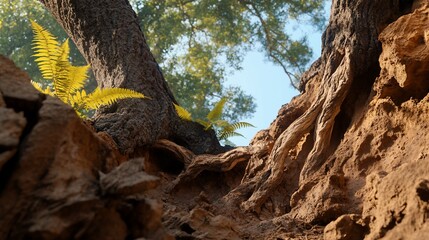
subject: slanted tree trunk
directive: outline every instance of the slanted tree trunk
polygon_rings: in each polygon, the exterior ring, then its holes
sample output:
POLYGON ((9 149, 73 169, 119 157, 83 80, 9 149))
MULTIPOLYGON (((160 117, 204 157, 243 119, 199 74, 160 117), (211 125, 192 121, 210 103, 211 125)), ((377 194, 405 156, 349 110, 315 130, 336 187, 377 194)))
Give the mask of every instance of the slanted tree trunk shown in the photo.
POLYGON ((97 114, 95 121, 95 126, 98 131, 104 131, 111 135, 122 151, 128 153, 134 152, 137 147, 151 144, 159 139, 166 138, 177 141, 197 153, 214 153, 222 151, 213 131, 204 131, 200 125, 180 120, 174 110, 173 103, 177 103, 164 78, 158 64, 151 53, 144 36, 139 26, 137 17, 128 2, 119 0, 107 1, 80 0, 76 1, 66 0, 42 0, 43 3, 69 35, 92 68, 98 84, 101 88, 121 87, 135 90, 145 94, 151 99, 121 101, 113 106, 104 109, 97 114))

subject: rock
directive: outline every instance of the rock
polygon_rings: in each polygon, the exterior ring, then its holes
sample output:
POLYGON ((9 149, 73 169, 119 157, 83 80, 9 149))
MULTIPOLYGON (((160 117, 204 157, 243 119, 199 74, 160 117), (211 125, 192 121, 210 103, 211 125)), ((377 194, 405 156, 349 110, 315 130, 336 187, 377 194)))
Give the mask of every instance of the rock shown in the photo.
POLYGON ((183 213, 177 213, 174 217, 176 218, 170 218, 170 222, 166 223, 172 228, 177 228, 175 235, 180 237, 194 239, 229 239, 241 239, 236 232, 238 228, 237 224, 231 219, 223 215, 215 215, 211 212, 199 206, 198 206, 189 211, 189 214, 183 213))
POLYGON ((13 108, 17 112, 28 112, 37 113, 37 110, 40 106, 41 101, 43 97, 30 83, 30 79, 27 73, 20 70, 15 66, 13 62, 5 57, 0 55, 0 92, 2 93, 4 101, 8 108, 13 108), (30 111, 24 111, 26 110, 32 110, 30 111))
POLYGON ((19 143, 20 137, 26 124, 26 120, 22 113, 17 113, 11 109, 5 108, 0 108, 0 145, 1 149, 13 147, 17 147, 19 143))
POLYGON ((11 109, 0 107, 0 151, 1 149, 0 156, 0 172, 3 166, 9 159, 13 157, 17 150, 19 143, 21 135, 26 125, 26 120, 22 113, 17 113, 11 109))
POLYGON ((368 178, 367 188, 372 189, 366 196, 363 207, 363 217, 370 219, 369 225, 370 232, 365 239, 425 239, 429 234, 428 230, 429 188, 429 160, 415 160, 399 167, 394 171, 381 178, 368 178), (410 238, 410 236, 416 236, 427 236, 424 238, 410 238))
POLYGON ((144 167, 144 159, 140 158, 135 158, 137 159, 132 159, 122 164, 108 174, 104 174, 100 172, 100 186, 103 194, 114 195, 125 197, 130 195, 137 194, 141 193, 147 190, 152 189, 157 187, 159 183, 159 178, 148 174, 143 171, 144 167))
POLYGON ((411 97, 421 99, 426 95, 429 89, 429 83, 426 78, 429 73, 429 31, 427 27, 429 20, 428 16, 429 10, 426 3, 425 7, 416 9, 412 14, 404 15, 396 21, 385 28, 379 37, 383 45, 383 50, 380 58, 381 76, 377 85, 377 91, 384 96, 389 96, 400 102, 407 100, 411 97), (387 90, 392 87, 396 90, 387 90))
POLYGON ((362 240, 364 237, 368 230, 367 228, 361 219, 361 216, 354 214, 347 214, 341 216, 337 219, 326 226, 324 230, 324 240, 362 240))
POLYGON ((333 174, 323 178, 315 179, 305 183, 306 184, 301 184, 301 188, 294 193, 291 198, 291 207, 293 208, 289 215, 304 221, 324 225, 335 219, 338 216, 346 212, 348 199, 347 200, 345 187, 346 183, 344 175, 338 174, 333 174), (305 201, 300 200, 305 198, 305 201), (317 211, 312 210, 317 208, 317 211))
POLYGON ((68 238, 74 235, 69 229, 85 222, 89 223, 103 208, 104 204, 98 196, 97 175, 94 169, 102 169, 103 163, 106 159, 111 157, 109 150, 81 121, 76 115, 73 109, 65 105, 57 99, 49 97, 43 103, 42 107, 38 113, 39 119, 20 147, 20 155, 16 166, 2 193, 0 201, 0 215, 6 216, 1 222, 3 236, 5 230, 9 229, 11 237, 16 239, 29 238, 36 236, 42 236, 47 239, 68 238), (16 216, 25 214, 27 221, 16 223, 16 216), (64 213, 73 211, 73 218, 69 215, 64 213))
MULTIPOLYGON (((34 110, 38 109, 41 100, 38 92, 29 83, 30 80, 27 74, 17 69, 12 61, 0 55, 0 136, 0 172, 5 163, 14 156, 17 150, 20 138, 21 138, 25 127, 32 124, 27 122, 23 115, 29 113, 25 109, 30 108, 34 110)), ((4 171, 2 175, 5 175, 4 171)))
POLYGON ((162 206, 158 201, 149 199, 141 193, 157 186, 157 178, 144 173, 139 159, 135 159, 112 171, 113 165, 123 162, 116 150, 111 148, 111 143, 107 143, 76 115, 75 111, 58 99, 41 95, 30 84, 27 75, 17 68, 8 60, 0 56, 0 92, 4 98, 4 102, 0 101, 0 159, 3 166, 0 174, 0 239, 118 239, 135 238, 166 239, 170 238, 161 225, 162 206), (4 159, 8 162, 3 165, 4 159))

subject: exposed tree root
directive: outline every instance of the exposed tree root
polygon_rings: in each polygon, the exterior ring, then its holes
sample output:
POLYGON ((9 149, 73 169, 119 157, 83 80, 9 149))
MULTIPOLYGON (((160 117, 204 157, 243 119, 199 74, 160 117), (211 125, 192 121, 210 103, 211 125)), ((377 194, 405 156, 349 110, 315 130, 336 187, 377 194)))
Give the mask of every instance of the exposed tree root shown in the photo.
MULTIPOLYGON (((322 156, 328 148, 331 142, 331 137, 336 117, 339 113, 344 100, 348 93, 353 79, 351 68, 352 68, 350 61, 351 55, 346 49, 345 57, 341 56, 341 62, 339 66, 332 75, 324 75, 328 78, 324 87, 325 96, 322 108, 317 120, 315 127, 315 144, 306 161, 302 170, 300 180, 302 181, 317 170, 320 166, 325 156, 322 156)), ((326 66, 330 68, 331 63, 326 66)))
POLYGON ((235 167, 238 163, 249 160, 252 155, 252 151, 249 151, 249 147, 239 147, 224 153, 215 155, 207 154, 196 155, 187 149, 173 142, 164 139, 157 142, 152 148, 161 150, 166 151, 175 156, 184 163, 186 170, 179 175, 172 184, 172 188, 181 183, 190 181, 197 177, 202 171, 207 170, 217 172, 223 172, 228 171, 235 167))
POLYGON ((325 67, 324 80, 327 84, 323 86, 323 91, 309 109, 292 123, 276 140, 271 151, 266 144, 257 144, 246 147, 237 148, 222 154, 214 155, 195 155, 184 148, 167 140, 163 140, 157 143, 156 148, 161 147, 183 159, 187 169, 174 181, 174 186, 182 182, 190 181, 196 177, 204 170, 215 171, 229 171, 238 163, 253 158, 257 160, 265 155, 269 156, 260 165, 259 171, 255 169, 255 165, 247 168, 240 186, 223 199, 235 202, 252 193, 249 199, 241 204, 242 209, 259 213, 261 206, 281 182, 284 170, 291 161, 289 154, 291 150, 295 148, 305 135, 311 131, 315 132, 315 143, 305 162, 301 175, 301 181, 317 169, 323 161, 322 155, 329 146, 330 140, 335 119, 351 85, 352 79, 350 72, 350 53, 341 54, 337 52, 330 57, 325 67))
POLYGON ((331 61, 336 62, 338 54, 329 58, 330 60, 325 68, 324 81, 328 83, 323 86, 323 91, 313 105, 300 117, 287 128, 278 138, 275 143, 273 150, 269 156, 268 160, 270 167, 266 172, 260 184, 249 199, 241 205, 244 210, 249 211, 259 212, 261 206, 271 194, 274 189, 280 184, 286 164, 291 161, 289 157, 289 151, 295 147, 305 134, 314 129, 316 134, 315 144, 304 165, 301 175, 301 179, 313 172, 323 158, 319 158, 329 145, 335 118, 347 93, 350 86, 350 77, 344 73, 348 72, 350 62, 349 53, 345 53, 347 57, 340 59, 341 63, 332 75, 331 71, 332 67, 331 61))

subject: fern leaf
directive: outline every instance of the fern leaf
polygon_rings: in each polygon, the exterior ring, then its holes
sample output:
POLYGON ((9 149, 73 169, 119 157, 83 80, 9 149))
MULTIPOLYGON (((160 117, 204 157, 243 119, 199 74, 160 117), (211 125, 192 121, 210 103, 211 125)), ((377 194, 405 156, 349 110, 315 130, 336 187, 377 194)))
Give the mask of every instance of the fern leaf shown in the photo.
POLYGON ((61 43, 60 50, 60 54, 58 60, 68 61, 69 59, 70 50, 69 43, 69 39, 66 39, 62 45, 61 43))
POLYGON ((85 65, 87 66, 71 66, 69 73, 69 79, 70 83, 68 91, 71 94, 84 87, 86 81, 88 77, 88 71, 90 67, 90 65, 85 65))
POLYGON ((212 122, 212 124, 218 127, 225 128, 225 127, 229 127, 231 125, 228 121, 220 119, 221 120, 219 120, 212 122))
POLYGON ((60 60, 62 61, 58 61, 57 66, 58 71, 54 81, 54 85, 57 93, 57 96, 61 99, 65 101, 70 101, 70 98, 74 93, 83 88, 87 77, 87 72, 89 68, 89 65, 85 66, 72 66, 68 61, 64 61, 60 60))
POLYGON ((69 98, 69 103, 73 108, 78 116, 83 119, 85 119, 89 117, 84 113, 85 111, 84 107, 82 104, 87 95, 85 90, 83 88, 81 91, 77 91, 72 95, 69 98))
POLYGON ((192 121, 192 117, 190 112, 189 112, 184 108, 180 106, 173 103, 173 104, 175 108, 176 112, 180 118, 188 121, 192 121))
POLYGON ((70 50, 69 48, 68 39, 61 45, 61 54, 57 62, 56 67, 56 74, 54 77, 54 86, 57 92, 57 96, 65 102, 70 101, 70 96, 75 92, 80 89, 84 87, 85 82, 87 78, 87 72, 89 68, 89 65, 83 66, 72 66, 68 59, 70 50))
POLYGON ((213 125, 209 122, 199 119, 195 120, 196 122, 204 126, 205 128, 205 130, 207 130, 211 128, 212 126, 213 125))
POLYGON ((242 128, 251 127, 255 127, 255 126, 247 122, 237 122, 230 125, 230 126, 233 130, 234 131, 235 131, 242 128))
POLYGON ((224 140, 228 138, 237 136, 241 137, 245 137, 243 135, 234 131, 223 131, 223 130, 219 132, 219 138, 220 140, 224 140))
POLYGON ((223 141, 224 145, 228 145, 233 147, 237 147, 235 146, 237 145, 227 139, 223 139, 223 141))
POLYGON ((227 125, 224 125, 222 129, 219 133, 219 139, 226 139, 230 137, 237 136, 245 137, 241 134, 236 132, 238 129, 246 127, 255 127, 251 124, 246 122, 238 122, 231 124, 227 123, 227 125))
POLYGON ((105 105, 110 105, 121 99, 132 98, 147 98, 142 94, 132 90, 121 88, 108 88, 104 89, 97 89, 92 93, 86 96, 82 103, 76 103, 87 109, 97 109, 105 105))
POLYGON ((221 118, 224 106, 227 100, 227 98, 223 98, 218 102, 217 102, 214 108, 208 113, 207 118, 210 122, 213 122, 221 118))
POLYGON ((80 107, 78 106, 83 106, 84 100, 85 99, 87 95, 85 90, 80 90, 82 91, 77 91, 72 95, 70 97, 69 102, 72 107, 73 105, 73 108, 77 109, 80 107))
POLYGON ((56 66, 56 70, 57 70, 56 74, 53 79, 55 92, 56 96, 62 100, 64 102, 68 104, 69 102, 70 95, 69 90, 70 81, 69 77, 71 68, 72 67, 68 60, 58 60, 56 66))
POLYGON ((57 40, 52 34, 35 22, 31 21, 33 32, 35 36, 33 42, 35 54, 32 56, 36 57, 35 61, 36 61, 43 77, 48 80, 52 80, 56 73, 56 65, 57 61, 61 55, 61 49, 57 40))
POLYGON ((46 87, 44 90, 40 84, 32 80, 31 79, 31 83, 35 89, 44 94, 50 95, 51 96, 55 96, 55 94, 51 91, 49 87, 46 87))
POLYGON ((30 81, 34 88, 40 92, 45 93, 45 91, 40 84, 32 80, 30 81))

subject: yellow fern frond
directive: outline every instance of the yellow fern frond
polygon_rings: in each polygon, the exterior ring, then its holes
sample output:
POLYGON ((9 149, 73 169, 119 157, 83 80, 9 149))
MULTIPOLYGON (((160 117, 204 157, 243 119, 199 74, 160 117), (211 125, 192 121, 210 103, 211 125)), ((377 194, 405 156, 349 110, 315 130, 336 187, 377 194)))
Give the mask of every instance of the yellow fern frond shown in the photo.
POLYGON ((43 77, 48 80, 52 80, 56 73, 56 68, 57 60, 61 57, 62 50, 55 36, 54 36, 49 32, 34 21, 31 21, 31 23, 34 35, 33 45, 34 45, 33 49, 35 52, 34 56, 43 77))
POLYGON ((59 60, 68 61, 69 59, 70 50, 69 43, 69 39, 66 39, 62 45, 61 43, 60 50, 59 60))
POLYGON ((132 98, 146 98, 144 95, 138 92, 132 90, 121 88, 108 88, 104 89, 98 89, 88 95, 87 96, 82 103, 83 107, 87 109, 97 109, 105 105, 110 105, 117 101, 121 99, 132 98))
POLYGON ((195 120, 196 122, 204 126, 205 128, 205 130, 207 130, 211 128, 212 128, 213 124, 209 122, 199 119, 195 120))
POLYGON ((45 91, 40 84, 32 80, 31 79, 31 84, 32 84, 34 88, 40 92, 45 93, 45 91))
POLYGON ((220 119, 221 120, 219 120, 212 122, 212 124, 218 127, 224 128, 232 126, 231 125, 228 121, 220 119))
POLYGON ((218 102, 217 102, 214 108, 208 113, 207 118, 210 122, 213 122, 221 118, 224 106, 227 100, 227 98, 223 98, 218 102))
POLYGON ((54 80, 54 84, 58 97, 64 101, 70 101, 70 97, 77 91, 83 88, 87 77, 87 72, 89 68, 89 65, 85 66, 73 66, 67 61, 62 60, 58 62, 56 67, 58 70, 57 74, 54 80))
POLYGON ((42 87, 39 83, 36 82, 31 80, 31 83, 35 89, 42 93, 52 96, 56 96, 55 95, 48 86, 44 90, 42 87))
POLYGON ((69 94, 70 78, 69 80, 70 71, 72 67, 68 60, 58 60, 56 65, 56 69, 57 71, 55 76, 53 79, 55 92, 56 96, 62 100, 64 102, 68 104, 69 103, 70 93, 69 94))
POLYGON ((70 72, 73 71, 73 67, 69 61, 69 55, 70 51, 68 39, 60 46, 60 54, 56 62, 54 74, 53 78, 54 88, 58 97, 64 102, 68 104, 70 97, 70 84, 71 86, 70 72))
POLYGON ((219 139, 221 139, 221 140, 229 138, 229 137, 238 136, 245 137, 241 134, 236 132, 238 129, 246 127, 255 127, 251 124, 246 122, 238 122, 231 124, 228 123, 228 121, 226 125, 225 123, 222 127, 221 125, 222 129, 219 132, 219 139))
POLYGON ((173 104, 175 108, 176 112, 180 118, 181 118, 188 121, 192 121, 192 117, 190 112, 189 112, 184 108, 180 106, 173 103, 173 104))
POLYGON ((87 95, 86 91, 84 90, 80 90, 82 91, 77 91, 72 95, 70 96, 69 101, 70 105, 74 107, 74 108, 78 108, 78 107, 83 105, 84 102, 87 95))
POLYGON ((222 131, 218 134, 219 136, 219 140, 226 140, 227 138, 234 137, 245 137, 241 134, 236 132, 230 132, 222 131))
POLYGON ((70 48, 68 38, 64 43, 60 45, 55 36, 33 21, 31 21, 34 34, 34 38, 33 42, 36 60, 43 77, 47 80, 52 80, 45 89, 38 83, 32 82, 36 89, 46 94, 57 97, 67 104, 71 105, 80 117, 86 117, 90 115, 93 109, 97 109, 104 105, 109 105, 121 99, 130 98, 148 98, 142 94, 128 89, 114 88, 101 90, 97 89, 92 93, 88 95, 85 90, 81 90, 84 86, 87 76, 89 65, 85 66, 73 66, 69 61, 70 48))
POLYGON ((90 67, 90 65, 85 65, 87 66, 71 66, 69 73, 69 79, 70 83, 68 91, 71 94, 84 87, 85 83, 88 77, 88 71, 90 67))
POLYGON ((237 122, 230 125, 230 126, 233 131, 235 131, 242 128, 251 127, 255 127, 255 126, 247 122, 237 122))

